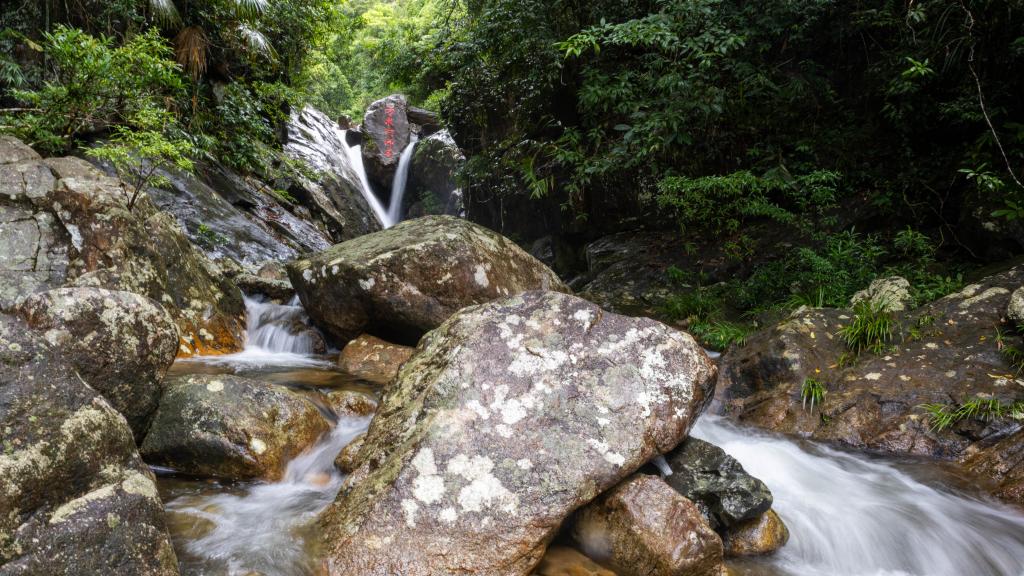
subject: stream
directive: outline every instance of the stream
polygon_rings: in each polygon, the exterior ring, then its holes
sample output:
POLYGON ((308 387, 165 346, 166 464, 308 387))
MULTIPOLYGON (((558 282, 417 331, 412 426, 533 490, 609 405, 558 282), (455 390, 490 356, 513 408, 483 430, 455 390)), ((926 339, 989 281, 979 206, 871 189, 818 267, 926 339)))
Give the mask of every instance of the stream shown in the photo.
MULTIPOLYGON (((735 574, 746 576, 1024 576, 1024 514, 959 487, 965 485, 941 464, 878 458, 835 450, 812 442, 799 441, 741 428, 717 416, 703 415, 692 434, 719 445, 772 490, 776 510, 790 529, 789 543, 772 557, 728 562, 735 574)), ((334 499, 344 479, 332 464, 337 454, 368 427, 370 418, 342 417, 319 443, 290 463, 281 482, 219 482, 178 477, 171 470, 156 470, 183 576, 307 576, 315 573, 314 518, 334 499)), ((247 347, 238 354, 177 362, 172 372, 237 373, 318 394, 317 389, 346 388, 368 392, 372 387, 336 370, 332 357, 313 355, 307 341, 288 333, 287 327, 305 321, 303 309, 295 302, 282 306, 247 298, 249 323, 247 347)))

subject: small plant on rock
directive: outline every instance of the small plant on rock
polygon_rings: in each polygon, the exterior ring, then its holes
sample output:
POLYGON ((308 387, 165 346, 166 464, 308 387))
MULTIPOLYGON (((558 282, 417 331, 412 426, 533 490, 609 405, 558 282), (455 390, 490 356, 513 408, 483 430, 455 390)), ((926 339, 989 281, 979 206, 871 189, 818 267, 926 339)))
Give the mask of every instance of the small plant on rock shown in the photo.
POLYGON ((810 411, 813 412, 815 404, 819 404, 819 410, 827 391, 823 384, 818 380, 812 377, 805 379, 801 389, 802 406, 806 411, 808 403, 810 404, 810 411))
POLYGON ((839 334, 853 353, 858 355, 866 350, 879 355, 888 343, 892 340, 896 330, 896 321, 894 315, 888 308, 884 302, 876 302, 869 300, 862 300, 853 306, 854 317, 851 322, 839 330, 839 334))
POLYGON ((959 423, 968 420, 975 419, 987 422, 1004 418, 1008 418, 1016 420, 1024 420, 1024 401, 1003 402, 996 398, 976 397, 958 405, 939 403, 932 403, 919 406, 927 414, 930 429, 936 432, 946 430, 959 423))

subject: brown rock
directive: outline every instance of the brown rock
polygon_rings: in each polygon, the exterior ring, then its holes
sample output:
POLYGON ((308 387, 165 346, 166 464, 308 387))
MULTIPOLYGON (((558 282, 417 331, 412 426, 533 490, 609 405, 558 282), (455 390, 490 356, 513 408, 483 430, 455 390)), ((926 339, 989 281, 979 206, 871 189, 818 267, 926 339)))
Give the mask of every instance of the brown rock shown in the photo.
POLYGON ((621 484, 579 512, 573 532, 576 539, 590 556, 608 563, 622 576, 719 576, 722 570, 723 548, 721 539, 708 523, 695 504, 678 493, 657 476, 636 475, 621 484))
POLYGON ((395 227, 339 244, 319 254, 288 264, 289 276, 314 324, 346 342, 365 332, 392 336, 403 341, 414 342, 462 308, 531 290, 545 289, 569 291, 553 272, 509 240, 489 230, 464 220, 448 216, 430 216, 403 222, 395 227))
POLYGON ((995 496, 1024 508, 1024 428, 987 447, 974 447, 966 453, 963 462, 966 469, 991 484, 992 491, 995 496))
POLYGON ((350 390, 334 390, 327 392, 328 403, 338 416, 368 416, 373 414, 377 408, 377 403, 375 399, 367 394, 350 390))
POLYGON ((414 348, 390 343, 370 335, 364 334, 348 343, 339 356, 338 363, 339 369, 352 375, 367 381, 379 384, 386 384, 392 381, 397 375, 401 366, 411 357, 415 350, 414 348))
POLYGON ((361 434, 345 447, 341 451, 335 460, 335 465, 339 471, 345 474, 350 474, 355 471, 358 453, 364 442, 366 435, 361 434))
POLYGON ((724 540, 725 552, 726 556, 752 556, 769 554, 773 553, 787 543, 789 536, 789 531, 777 513, 773 510, 769 510, 759 517, 729 529, 724 540))
POLYGON ((615 573, 602 567, 589 558, 574 549, 562 546, 553 546, 548 548, 542 560, 534 572, 534 576, 616 576, 615 573))

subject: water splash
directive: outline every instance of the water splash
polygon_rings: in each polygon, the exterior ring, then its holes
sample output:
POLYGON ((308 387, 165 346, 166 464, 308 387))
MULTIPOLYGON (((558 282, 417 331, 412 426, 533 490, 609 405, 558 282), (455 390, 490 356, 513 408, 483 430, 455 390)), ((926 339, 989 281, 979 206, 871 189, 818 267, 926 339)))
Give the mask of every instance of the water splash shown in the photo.
POLYGON ((201 535, 184 543, 184 549, 191 558, 182 559, 183 573, 242 575, 256 573, 268 576, 304 576, 316 572, 307 540, 309 524, 335 499, 345 477, 337 471, 333 462, 342 449, 368 428, 371 417, 347 417, 341 419, 331 433, 315 446, 289 463, 282 482, 253 485, 241 494, 197 494, 178 497, 167 504, 171 522, 176 525, 191 524, 201 535))
POLYGON ((1024 514, 1007 506, 924 484, 893 464, 808 443, 803 446, 789 440, 740 429, 721 418, 703 415, 693 433, 719 446, 742 463, 746 470, 766 483, 774 495, 774 507, 792 532, 788 544, 769 560, 758 561, 743 574, 782 576, 1019 576, 1024 575, 1024 514))
POLYGON ((323 367, 332 365, 329 361, 314 355, 314 330, 296 295, 288 304, 281 305, 255 297, 245 296, 244 300, 247 320, 246 344, 242 352, 218 356, 199 356, 183 360, 183 362, 201 362, 206 364, 244 369, 255 369, 267 367, 323 367))
POLYGON ((412 134, 409 143, 403 151, 400 157, 399 162, 393 181, 387 216, 386 228, 394 225, 401 221, 404 198, 407 186, 408 177, 411 161, 417 140, 416 134, 412 134))

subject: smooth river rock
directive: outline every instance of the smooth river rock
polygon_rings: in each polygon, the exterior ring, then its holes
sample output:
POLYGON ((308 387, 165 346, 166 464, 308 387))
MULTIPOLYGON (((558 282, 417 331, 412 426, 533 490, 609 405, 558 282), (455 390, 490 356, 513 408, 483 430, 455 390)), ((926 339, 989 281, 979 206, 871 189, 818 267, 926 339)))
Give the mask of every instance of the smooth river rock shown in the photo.
POLYGON ((148 298, 133 293, 93 288, 60 288, 31 296, 21 305, 20 312, 30 327, 41 332, 50 344, 60 350, 62 360, 74 369, 81 378, 96 390, 127 419, 138 440, 142 439, 162 394, 162 381, 177 353, 178 335, 174 322, 164 309, 148 298))
POLYGON ((620 576, 720 576, 722 572, 723 546, 721 539, 708 523, 696 505, 675 491, 659 477, 639 474, 618 485, 582 510, 577 516, 573 534, 588 556, 611 565, 620 576))
POLYGON ((150 463, 169 467, 189 475, 235 479, 263 478, 272 480, 281 477, 288 462, 316 442, 331 427, 315 404, 307 397, 286 387, 229 375, 186 375, 168 378, 165 391, 149 432, 141 446, 142 456, 150 463))
POLYGON ((411 357, 415 350, 411 347, 393 344, 370 335, 364 334, 348 343, 339 356, 338 363, 339 369, 361 379, 378 384, 389 384, 397 375, 401 366, 411 357))
POLYGON ((725 553, 728 557, 756 556, 770 554, 776 551, 786 544, 789 538, 789 531, 777 513, 773 510, 768 510, 764 514, 730 528, 724 539, 725 553))
POLYGON ((581 299, 558 292, 533 291, 463 310, 426 336, 383 399, 358 455, 358 466, 335 501, 321 517, 325 572, 334 576, 357 574, 364 576, 457 574, 528 575, 540 560, 567 515, 628 476, 655 455, 670 450, 684 438, 712 394, 716 368, 691 337, 652 320, 615 315, 581 299))
POLYGON ((289 277, 309 315, 318 326, 345 343, 366 332, 400 343, 414 343, 426 332, 435 328, 461 308, 530 290, 569 291, 553 272, 509 240, 487 229, 464 220, 448 216, 430 216, 403 222, 390 229, 344 242, 316 255, 289 263, 289 277))

